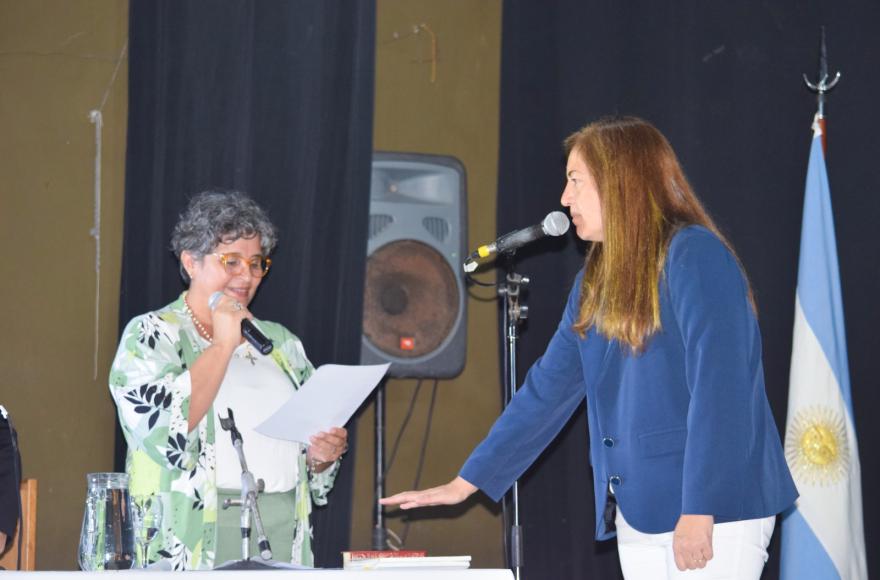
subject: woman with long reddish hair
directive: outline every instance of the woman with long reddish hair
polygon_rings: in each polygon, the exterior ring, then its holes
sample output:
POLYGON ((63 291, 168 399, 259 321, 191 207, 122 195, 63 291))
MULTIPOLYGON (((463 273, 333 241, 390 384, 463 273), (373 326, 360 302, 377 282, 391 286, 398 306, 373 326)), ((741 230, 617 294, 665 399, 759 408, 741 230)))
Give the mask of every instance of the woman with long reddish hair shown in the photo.
POLYGON ((383 500, 384 504, 407 508, 458 503, 480 489, 497 501, 552 440, 585 398, 587 405, 596 512, 596 539, 617 537, 621 566, 626 579, 691 578, 760 578, 776 516, 797 498, 764 388, 760 334, 750 285, 737 256, 695 196, 668 141, 656 128, 639 118, 605 118, 583 128, 564 141, 568 155, 562 205, 569 208, 578 238, 592 242, 583 270, 577 276, 561 321, 542 358, 534 364, 513 400, 452 482, 428 490, 403 492, 383 500))

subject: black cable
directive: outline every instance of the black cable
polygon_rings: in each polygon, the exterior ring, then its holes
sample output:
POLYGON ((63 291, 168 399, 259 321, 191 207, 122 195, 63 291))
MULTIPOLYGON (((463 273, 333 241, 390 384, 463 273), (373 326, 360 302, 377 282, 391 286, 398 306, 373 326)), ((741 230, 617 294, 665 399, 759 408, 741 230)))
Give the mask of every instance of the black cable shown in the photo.
POLYGON ((494 282, 490 283, 483 282, 474 278, 471 274, 466 272, 464 275, 466 280, 470 283, 474 285, 486 287, 494 287, 498 284, 494 282))
POLYGON ((498 296, 497 287, 497 283, 486 283, 479 280, 470 275, 470 273, 465 272, 465 289, 468 296, 473 299, 482 302, 492 302, 496 301, 498 296), (487 296, 481 296, 475 292, 476 287, 495 287, 496 291, 487 296))
POLYGON ((481 296, 475 292, 472 287, 468 286, 466 289, 467 295, 471 298, 479 302, 495 302, 497 299, 497 292, 493 294, 488 296, 481 296))
MULTIPOLYGON (((439 380, 435 379, 433 384, 431 397, 423 439, 419 457, 418 465, 415 478, 412 489, 418 489, 426 455, 426 451, 429 439, 437 393, 439 380)), ((405 524, 403 533, 401 537, 401 547, 405 546, 409 531, 411 522, 408 520, 405 524)))
POLYGON ((382 475, 382 481, 384 482, 393 464, 406 428, 412 416, 414 408, 422 383, 422 379, 418 379, 416 386, 407 411, 397 435, 388 461, 382 475))
POLYGON ((422 444, 420 451, 419 460, 416 475, 413 486, 413 489, 417 489, 419 485, 424 463, 431 428, 437 393, 439 380, 435 378, 432 392, 422 444))

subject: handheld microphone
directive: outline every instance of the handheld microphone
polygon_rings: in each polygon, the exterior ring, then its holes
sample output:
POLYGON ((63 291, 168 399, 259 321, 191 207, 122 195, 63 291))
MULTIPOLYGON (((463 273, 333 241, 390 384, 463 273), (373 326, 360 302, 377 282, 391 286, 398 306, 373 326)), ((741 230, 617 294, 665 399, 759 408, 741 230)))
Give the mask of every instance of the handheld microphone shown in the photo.
MULTIPOLYGON (((273 342, 262 333, 249 319, 246 318, 241 321, 241 331, 246 340, 263 355, 267 355, 271 353, 274 347, 273 342)), ((219 291, 212 294, 209 299, 209 308, 213 311, 223 294, 219 291)))
POLYGON ((561 236, 569 230, 570 220, 562 211, 555 211, 548 214, 541 223, 503 235, 490 244, 481 246, 471 254, 463 264, 464 272, 472 272, 478 267, 478 260, 497 254, 512 252, 523 246, 546 236, 561 236))

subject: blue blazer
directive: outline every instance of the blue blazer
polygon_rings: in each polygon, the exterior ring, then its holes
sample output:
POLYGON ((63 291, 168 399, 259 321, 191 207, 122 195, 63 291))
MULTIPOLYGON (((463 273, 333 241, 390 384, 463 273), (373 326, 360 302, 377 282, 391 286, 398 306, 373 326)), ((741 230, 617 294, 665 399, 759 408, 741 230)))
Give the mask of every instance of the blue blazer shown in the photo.
POLYGON ((610 485, 628 524, 645 533, 671 532, 682 514, 711 514, 717 523, 764 517, 779 513, 794 502, 797 496, 765 393, 760 332, 748 296, 746 281, 733 255, 715 235, 701 226, 688 226, 673 235, 660 284, 661 331, 651 337, 644 352, 636 356, 617 341, 609 341, 592 328, 583 339, 571 329, 579 314, 579 297, 583 270, 576 278, 561 321, 543 356, 533 364, 520 390, 462 468, 460 475, 497 501, 555 437, 582 401, 586 397, 596 511, 596 538, 602 540, 614 536, 602 519, 610 485))

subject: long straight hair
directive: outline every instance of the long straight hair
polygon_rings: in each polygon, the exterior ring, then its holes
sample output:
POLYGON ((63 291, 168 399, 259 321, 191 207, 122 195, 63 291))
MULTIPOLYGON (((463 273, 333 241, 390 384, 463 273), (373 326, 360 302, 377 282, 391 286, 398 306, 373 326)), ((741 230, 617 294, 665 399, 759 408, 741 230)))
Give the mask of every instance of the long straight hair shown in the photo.
MULTIPOLYGON (((650 336, 661 330, 659 287, 669 243, 676 231, 686 226, 698 224, 713 232, 736 257, 731 246, 720 232, 694 193, 669 142, 653 125, 634 117, 601 118, 568 137, 564 143, 567 153, 575 152, 580 155, 594 177, 599 194, 605 240, 593 243, 587 255, 580 297, 580 312, 574 328, 582 337, 591 326, 606 337, 628 345, 633 353, 642 352, 650 336)), ((754 299, 749 288, 749 298, 754 309, 754 299)))

